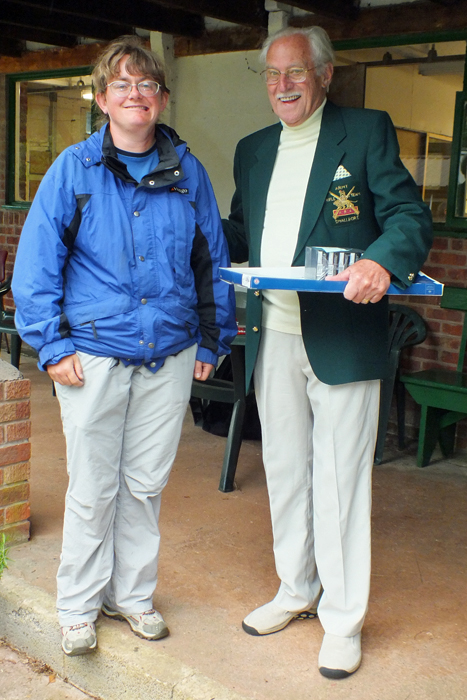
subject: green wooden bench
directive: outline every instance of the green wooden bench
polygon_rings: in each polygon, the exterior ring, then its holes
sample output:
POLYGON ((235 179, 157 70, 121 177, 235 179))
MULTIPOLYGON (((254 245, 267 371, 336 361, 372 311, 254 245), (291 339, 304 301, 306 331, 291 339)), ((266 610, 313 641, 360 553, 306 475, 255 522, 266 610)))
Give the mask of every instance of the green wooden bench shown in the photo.
MULTIPOLYGON (((400 378, 415 401, 421 405, 421 413, 417 463, 418 467, 424 467, 429 464, 432 454, 438 442, 445 457, 451 456, 454 450, 456 427, 458 421, 467 417, 467 373, 463 372, 467 338, 467 314, 464 318, 463 329, 456 371, 443 369, 431 369, 404 375, 400 378)), ((440 304, 441 308, 454 310, 467 311, 467 289, 445 287, 440 304)))

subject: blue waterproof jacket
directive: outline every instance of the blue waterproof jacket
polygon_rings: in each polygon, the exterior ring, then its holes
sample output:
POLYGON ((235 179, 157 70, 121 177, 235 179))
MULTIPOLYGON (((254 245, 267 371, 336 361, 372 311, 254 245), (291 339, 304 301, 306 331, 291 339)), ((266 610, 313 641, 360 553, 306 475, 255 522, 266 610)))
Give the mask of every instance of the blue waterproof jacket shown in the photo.
POLYGON ((234 289, 219 279, 218 268, 230 264, 216 203, 207 172, 172 129, 163 125, 156 126, 156 141, 160 162, 154 171, 137 184, 118 157, 107 124, 87 140, 66 149, 57 159, 43 178, 22 231, 16 259, 12 288, 17 309, 15 320, 21 337, 39 352, 39 367, 55 363, 78 350, 100 356, 109 356, 157 367, 162 359, 198 343, 197 360, 215 364, 219 356, 229 353, 229 345, 236 333, 234 289))

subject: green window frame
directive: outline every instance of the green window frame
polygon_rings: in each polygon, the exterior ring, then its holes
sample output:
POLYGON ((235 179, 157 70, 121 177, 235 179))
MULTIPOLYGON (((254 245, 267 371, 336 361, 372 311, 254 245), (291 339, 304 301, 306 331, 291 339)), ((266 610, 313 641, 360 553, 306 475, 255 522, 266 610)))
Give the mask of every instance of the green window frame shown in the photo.
MULTIPOLYGON (((17 106, 18 85, 25 82, 65 78, 74 78, 78 79, 92 75, 93 66, 87 66, 50 70, 8 74, 6 78, 8 113, 7 152, 6 208, 23 209, 29 209, 32 200, 17 199, 16 190, 17 169, 22 166, 18 161, 18 154, 22 147, 17 141, 16 135, 19 116, 17 106)), ((37 168, 40 177, 45 171, 44 165, 39 164, 37 168)), ((94 110, 91 111, 91 132, 94 131, 94 110)), ((49 164, 56 158, 52 158, 49 164)), ((56 152, 55 157, 60 153, 56 152)))

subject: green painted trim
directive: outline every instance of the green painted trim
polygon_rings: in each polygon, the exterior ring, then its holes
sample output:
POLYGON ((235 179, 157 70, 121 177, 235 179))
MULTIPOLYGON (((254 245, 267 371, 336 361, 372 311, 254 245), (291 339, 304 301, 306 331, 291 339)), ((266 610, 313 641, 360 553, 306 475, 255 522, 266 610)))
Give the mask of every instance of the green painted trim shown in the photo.
POLYGON ((465 238, 467 238, 467 230, 457 229, 449 225, 443 224, 435 224, 433 227, 434 236, 440 237, 465 238))
POLYGON ((463 235, 467 237, 467 219, 455 215, 455 210, 457 190, 457 184, 461 147, 462 134, 464 123, 465 106, 467 100, 467 96, 465 92, 457 92, 456 97, 453 134, 451 154, 447 210, 446 224, 447 228, 451 228, 459 232, 464 232, 463 235))
POLYGON ((22 82, 41 79, 49 77, 58 77, 56 78, 90 75, 94 69, 92 65, 42 71, 6 74, 7 100, 7 129, 6 196, 7 203, 3 208, 11 208, 16 210, 23 209, 29 209, 31 202, 15 201, 14 173, 15 153, 16 90, 15 90, 17 82, 22 82))
POLYGON ((458 171, 460 156, 460 151, 462 132, 462 127, 465 98, 465 93, 456 93, 453 134, 450 169, 448 196, 447 209, 447 223, 456 226, 456 228, 462 228, 462 219, 455 216, 455 205, 458 171))
POLYGON ((84 75, 90 75, 93 70, 94 66, 77 66, 79 67, 46 70, 44 71, 31 71, 27 72, 6 74, 7 81, 14 80, 16 83, 18 80, 23 81, 40 79, 48 77, 64 77, 84 75))
POLYGON ((16 203, 1 205, 0 207, 0 211, 6 210, 9 211, 29 211, 29 210, 31 206, 31 202, 14 202, 16 203))
POLYGON ((372 48, 404 45, 408 44, 433 43, 451 41, 467 40, 467 30, 460 30, 452 31, 446 30, 441 32, 389 35, 389 36, 339 40, 332 42, 335 51, 339 51, 355 49, 372 48))
POLYGON ((10 205, 14 200, 14 171, 13 171, 15 159, 15 82, 7 79, 7 135, 6 164, 6 202, 10 205))

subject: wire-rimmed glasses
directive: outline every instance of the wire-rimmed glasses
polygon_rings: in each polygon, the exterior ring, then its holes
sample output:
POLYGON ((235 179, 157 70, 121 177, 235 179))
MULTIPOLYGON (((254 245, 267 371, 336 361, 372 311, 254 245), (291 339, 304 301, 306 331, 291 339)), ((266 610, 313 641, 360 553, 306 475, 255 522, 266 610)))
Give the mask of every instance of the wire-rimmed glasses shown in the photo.
POLYGON ((144 80, 137 83, 131 83, 125 80, 117 80, 108 84, 107 86, 116 96, 123 97, 130 95, 132 88, 136 87, 140 94, 145 97, 151 97, 156 95, 160 91, 161 86, 158 82, 150 80, 144 80))

